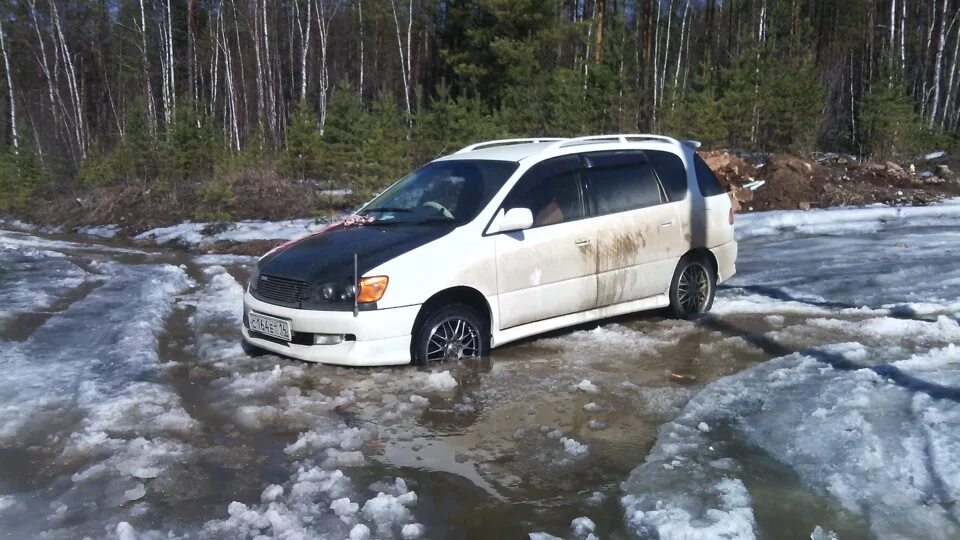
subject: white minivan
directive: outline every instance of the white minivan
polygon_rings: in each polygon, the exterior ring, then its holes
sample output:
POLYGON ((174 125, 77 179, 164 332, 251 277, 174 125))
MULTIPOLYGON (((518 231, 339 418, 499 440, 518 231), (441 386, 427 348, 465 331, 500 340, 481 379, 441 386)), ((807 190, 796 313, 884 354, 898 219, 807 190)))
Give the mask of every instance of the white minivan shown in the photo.
POLYGON ((486 356, 491 348, 556 329, 638 311, 665 308, 675 317, 689 317, 711 309, 716 284, 734 275, 737 250, 731 201, 696 151, 699 143, 655 135, 605 135, 565 139, 512 139, 478 143, 431 162, 394 184, 349 218, 269 252, 259 260, 244 297, 243 336, 248 345, 307 361, 356 366, 441 362, 486 356))

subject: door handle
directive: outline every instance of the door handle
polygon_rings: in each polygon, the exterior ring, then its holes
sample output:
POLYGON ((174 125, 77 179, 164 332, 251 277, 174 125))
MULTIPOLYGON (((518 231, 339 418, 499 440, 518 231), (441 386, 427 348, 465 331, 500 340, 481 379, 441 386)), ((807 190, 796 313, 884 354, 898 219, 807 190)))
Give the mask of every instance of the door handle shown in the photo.
POLYGON ((580 239, 575 241, 575 245, 579 246, 583 246, 588 245, 592 242, 588 239, 580 239))
POLYGON ((670 227, 674 225, 674 221, 670 220, 671 221, 662 222, 661 225, 663 227, 670 227))

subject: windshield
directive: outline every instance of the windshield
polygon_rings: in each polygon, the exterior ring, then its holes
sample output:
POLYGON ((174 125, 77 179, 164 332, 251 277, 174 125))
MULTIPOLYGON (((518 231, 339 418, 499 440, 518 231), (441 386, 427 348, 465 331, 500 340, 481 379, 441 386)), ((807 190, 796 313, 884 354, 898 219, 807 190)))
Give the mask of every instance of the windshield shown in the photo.
POLYGON ((518 167, 516 162, 484 160, 449 160, 430 163, 405 177, 365 206, 358 214, 374 217, 379 223, 467 223, 475 217, 518 167))

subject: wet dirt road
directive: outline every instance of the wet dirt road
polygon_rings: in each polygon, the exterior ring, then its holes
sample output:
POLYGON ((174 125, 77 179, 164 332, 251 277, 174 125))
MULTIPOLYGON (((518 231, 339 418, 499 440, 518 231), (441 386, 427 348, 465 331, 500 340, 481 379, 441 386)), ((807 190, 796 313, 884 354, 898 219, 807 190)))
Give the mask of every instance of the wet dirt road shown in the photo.
MULTIPOLYGON (((771 254, 805 246, 771 246, 765 239, 745 242, 738 280, 718 293, 715 316, 692 322, 670 320, 656 313, 618 319, 504 347, 482 361, 429 368, 351 369, 301 363, 267 354, 251 357, 241 350, 238 333, 242 291, 253 259, 101 244, 77 237, 44 237, 2 230, 0 240, 0 364, 5 382, 0 387, 0 535, 11 538, 150 537, 230 538, 258 536, 322 538, 371 537, 520 538, 537 531, 583 539, 589 530, 570 526, 574 518, 590 517, 600 538, 626 538, 621 484, 654 446, 658 431, 706 384, 792 350, 838 339, 838 329, 807 324, 825 316, 854 323, 869 316, 823 300, 829 285, 806 266, 771 274, 771 254), (801 326, 808 331, 784 349, 767 350, 749 338, 801 326), (769 284, 818 283, 805 298, 789 295, 785 286, 748 289, 758 278, 769 284)), ((806 538, 819 523, 858 538, 858 521, 802 488, 789 470, 764 461, 754 487, 783 495, 754 501, 760 535, 806 538)), ((855 299, 853 306, 870 305, 870 299, 855 299)))

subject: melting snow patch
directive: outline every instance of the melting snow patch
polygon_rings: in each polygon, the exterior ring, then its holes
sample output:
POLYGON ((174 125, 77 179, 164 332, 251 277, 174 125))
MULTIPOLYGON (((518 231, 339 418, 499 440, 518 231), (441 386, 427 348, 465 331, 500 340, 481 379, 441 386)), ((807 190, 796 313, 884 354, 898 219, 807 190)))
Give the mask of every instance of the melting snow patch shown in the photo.
POLYGON ((593 383, 589 379, 584 379, 577 384, 578 389, 589 394, 595 394, 599 392, 599 388, 593 383))
MULTIPOLYGON (((711 384, 692 399, 676 420, 662 427, 657 443, 644 464, 635 469, 623 486, 626 518, 636 533, 664 536, 667 531, 694 531, 701 529, 729 535, 752 535, 754 524, 750 498, 740 476, 750 474, 751 461, 740 462, 738 453, 727 453, 727 448, 746 445, 793 469, 802 485, 822 496, 832 497, 847 511, 863 517, 876 537, 914 537, 919 535, 949 538, 960 536, 952 503, 960 496, 960 423, 960 348, 952 344, 906 356, 902 348, 871 349, 859 344, 845 344, 781 357, 711 384), (711 426, 726 425, 731 429, 704 431, 697 426, 708 422, 711 426), (714 486, 708 490, 701 489, 705 481, 714 486)), ((908 324, 903 331, 913 332, 908 324)))
POLYGON ((416 539, 422 537, 425 532, 425 528, 422 524, 418 523, 404 525, 401 530, 401 535, 403 539, 408 540, 416 539))
POLYGON ((84 235, 102 238, 110 239, 115 237, 120 226, 114 224, 113 225, 93 226, 86 226, 75 229, 77 233, 84 235))
POLYGON ((847 208, 814 209, 806 212, 783 210, 753 213, 738 216, 736 233, 738 240, 764 235, 780 234, 785 231, 790 231, 808 234, 818 234, 862 232, 872 232, 887 225, 908 222, 915 222, 919 219, 933 219, 942 224, 960 222, 960 198, 946 200, 939 204, 921 207, 892 207, 878 204, 864 207, 847 208))
POLYGON ((589 451, 589 447, 572 438, 563 437, 559 439, 565 453, 572 458, 579 459, 587 455, 589 451))
POLYGON ((572 534, 577 537, 585 537, 597 530, 594 521, 587 517, 579 517, 572 520, 571 525, 572 534))
POLYGON ((177 225, 149 230, 134 237, 135 240, 149 240, 159 244, 174 243, 186 246, 204 245, 222 241, 242 242, 256 240, 283 240, 295 238, 320 231, 328 224, 311 218, 275 222, 261 221, 242 221, 230 224, 223 230, 215 231, 215 224, 186 222, 177 225))
POLYGON ((381 492, 374 498, 367 500, 362 509, 362 516, 374 523, 377 534, 383 536, 389 536, 393 527, 411 520, 412 516, 408 508, 416 504, 417 496, 415 492, 408 491, 397 496, 381 492))
POLYGON ((127 522, 119 522, 116 527, 115 530, 118 540, 137 540, 137 534, 135 528, 127 522))
POLYGON ((371 532, 369 528, 363 524, 357 524, 350 530, 349 535, 349 540, 369 540, 371 532))
POLYGON ((444 392, 452 390, 458 386, 457 380, 451 375, 449 371, 444 371, 437 373, 430 373, 424 382, 426 387, 431 390, 444 392))

